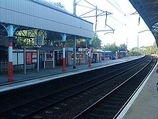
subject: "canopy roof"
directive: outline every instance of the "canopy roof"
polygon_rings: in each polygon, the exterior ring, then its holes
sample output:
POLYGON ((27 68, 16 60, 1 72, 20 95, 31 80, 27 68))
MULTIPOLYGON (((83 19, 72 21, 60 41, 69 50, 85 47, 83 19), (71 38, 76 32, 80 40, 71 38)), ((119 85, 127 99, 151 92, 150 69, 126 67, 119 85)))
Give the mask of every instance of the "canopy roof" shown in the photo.
MULTIPOLYGON (((93 36, 93 23, 87 21, 78 17, 75 15, 71 14, 64 10, 48 2, 40 0, 0 0, 0 25, 2 24, 4 27, 4 24, 12 24, 19 27, 45 30, 59 33, 60 34, 64 34, 76 36, 88 39, 91 39, 93 36)), ((1 26, 0 28, 0 34, 2 31, 1 26)))
POLYGON ((156 40, 157 46, 158 44, 158 0, 129 0, 130 2, 140 15, 143 19, 147 25, 154 36, 156 40))

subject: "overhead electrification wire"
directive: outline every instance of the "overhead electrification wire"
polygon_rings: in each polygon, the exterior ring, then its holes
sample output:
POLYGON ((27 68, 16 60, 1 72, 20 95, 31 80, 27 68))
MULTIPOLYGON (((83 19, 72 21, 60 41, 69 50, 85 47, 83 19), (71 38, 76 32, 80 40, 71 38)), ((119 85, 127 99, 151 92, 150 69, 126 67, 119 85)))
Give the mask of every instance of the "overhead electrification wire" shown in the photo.
POLYGON ((92 10, 87 12, 79 16, 81 17, 95 10, 95 9, 92 10))
MULTIPOLYGON (((114 4, 111 3, 109 0, 106 0, 108 3, 111 4, 112 6, 115 7, 116 9, 119 10, 119 12, 121 12, 127 19, 129 19, 130 21, 134 21, 129 17, 130 16, 124 13, 124 12, 116 1, 116 0, 113 1, 116 3, 116 5, 118 6, 117 8, 114 4), (118 8, 119 7, 119 8, 118 8)), ((117 20, 117 21, 121 22, 118 20, 114 18, 115 20, 117 20)))
POLYGON ((97 7, 86 0, 83 0, 86 2, 92 6, 95 7, 97 7))
POLYGON ((77 4, 83 0, 80 0, 75 3, 77 4))
MULTIPOLYGON (((79 2, 77 2, 77 5, 83 7, 91 9, 91 10, 79 16, 83 18, 95 17, 96 18, 95 25, 95 31, 97 31, 97 21, 98 23, 97 18, 99 16, 106 16, 107 17, 107 15, 111 15, 113 13, 99 9, 96 5, 94 5, 87 0, 83 0, 87 3, 88 3, 88 5, 92 6, 90 7, 84 5, 78 4, 78 3, 82 0, 79 0, 79 2), (87 16, 87 14, 93 12, 95 10, 96 11, 95 15, 89 16, 87 16), (98 11, 100 12, 102 13, 98 13, 98 11)), ((110 32, 112 30, 114 33, 114 29, 108 25, 107 24, 105 21, 105 25, 111 29, 110 32)), ((107 22, 107 18, 105 19, 107 22)), ((105 31, 104 29, 103 31, 105 31)))
POLYGON ((123 25, 124 25, 126 24, 117 19, 112 16, 108 16, 112 18, 123 25))
POLYGON ((86 8, 93 9, 94 9, 94 8, 86 6, 79 4, 76 5, 86 8))
POLYGON ((122 11, 123 14, 125 14, 122 9, 116 1, 117 0, 114 0, 114 1, 119 8, 121 12, 122 11))
POLYGON ((119 9, 113 4, 110 2, 108 1, 110 0, 105 0, 110 4, 120 12, 123 14, 124 14, 125 17, 127 15, 119 9))

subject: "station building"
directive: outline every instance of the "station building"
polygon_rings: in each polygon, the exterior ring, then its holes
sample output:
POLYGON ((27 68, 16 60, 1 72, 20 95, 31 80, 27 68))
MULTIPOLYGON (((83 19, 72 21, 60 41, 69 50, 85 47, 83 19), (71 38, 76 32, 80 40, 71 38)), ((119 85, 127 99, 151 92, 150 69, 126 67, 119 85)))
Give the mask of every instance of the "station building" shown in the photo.
MULTIPOLYGON (((69 53, 66 53, 66 49, 68 50, 66 46, 66 41, 72 41, 73 47, 73 54, 78 55, 76 48, 76 40, 81 39, 86 39, 91 45, 91 39, 93 36, 93 24, 76 16, 75 14, 72 14, 48 2, 41 0, 18 0, 14 1, 6 0, 1 0, 0 3, 0 72, 8 70, 9 77, 12 79, 12 73, 16 69, 25 69, 33 67, 40 68, 52 68, 58 65, 62 65, 62 70, 65 71, 66 63, 67 62, 66 57, 69 53)), ((74 67, 77 64, 75 60, 73 63, 74 67)))

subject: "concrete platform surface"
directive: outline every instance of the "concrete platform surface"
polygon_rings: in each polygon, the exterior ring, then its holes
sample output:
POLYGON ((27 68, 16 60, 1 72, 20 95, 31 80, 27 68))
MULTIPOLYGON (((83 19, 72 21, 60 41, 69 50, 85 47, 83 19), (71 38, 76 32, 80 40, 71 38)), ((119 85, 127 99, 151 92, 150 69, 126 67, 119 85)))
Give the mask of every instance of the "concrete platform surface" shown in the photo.
POLYGON ((158 119, 158 91, 156 89, 156 83, 158 80, 158 73, 156 73, 156 65, 155 67, 150 74, 146 79, 140 88, 133 97, 129 103, 122 112, 118 118, 119 119, 151 119, 158 119))
POLYGON ((132 57, 128 57, 120 59, 114 60, 105 60, 100 62, 94 63, 91 64, 91 67, 88 67, 88 64, 77 65, 75 69, 73 69, 73 66, 66 66, 66 71, 64 72, 62 72, 62 66, 56 66, 55 68, 45 69, 40 69, 38 73, 36 69, 33 71, 27 71, 27 72, 25 75, 23 71, 18 73, 14 73, 13 78, 14 76, 14 81, 12 82, 8 82, 8 75, 6 74, 0 74, 0 87, 2 83, 3 84, 11 84, 18 81, 32 80, 40 78, 43 78, 49 76, 61 75, 65 75, 66 73, 73 72, 81 71, 86 70, 92 70, 96 68, 108 66, 120 63, 125 62, 139 58, 144 57, 142 56, 138 57, 134 56, 132 57))

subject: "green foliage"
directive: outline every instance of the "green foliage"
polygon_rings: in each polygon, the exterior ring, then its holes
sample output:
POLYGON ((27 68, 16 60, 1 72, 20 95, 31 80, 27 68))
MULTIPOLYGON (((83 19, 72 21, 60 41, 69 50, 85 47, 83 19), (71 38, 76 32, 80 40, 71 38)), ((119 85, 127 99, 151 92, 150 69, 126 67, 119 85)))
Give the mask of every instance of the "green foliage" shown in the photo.
MULTIPOLYGON (((142 54, 147 55, 154 54, 158 54, 158 50, 156 42, 152 45, 147 47, 136 48, 138 47, 133 48, 130 50, 129 51, 129 55, 133 55, 131 56, 136 55, 134 56, 142 54)), ((102 49, 103 50, 109 50, 113 52, 114 55, 116 52, 117 51, 120 49, 127 49, 127 46, 124 44, 120 44, 122 45, 118 46, 114 43, 112 44, 108 44, 103 46, 102 49)))
POLYGON ((66 47, 73 47, 74 43, 74 40, 72 39, 68 39, 70 40, 66 40, 66 47))
MULTIPOLYGON (((147 55, 154 54, 158 54, 158 50, 156 42, 154 42, 154 44, 150 46, 146 47, 142 47, 138 49, 137 48, 137 52, 140 52, 138 53, 147 55)), ((136 51, 136 48, 135 49, 136 51)))
POLYGON ((92 44, 95 49, 100 49, 101 47, 101 40, 99 39, 97 34, 95 33, 92 39, 92 44))
POLYGON ((133 49, 129 51, 129 55, 132 56, 136 56, 141 54, 141 52, 139 52, 138 48, 131 48, 133 49))
POLYGON ((113 54, 117 53, 115 52, 118 51, 119 47, 115 45, 117 44, 114 43, 112 44, 108 44, 103 46, 102 49, 104 50, 108 50, 112 51, 113 54))
POLYGON ((123 49, 127 49, 127 46, 124 44, 120 44, 122 45, 118 46, 114 43, 110 44, 108 44, 103 46, 102 49, 104 50, 108 50, 112 51, 113 54, 115 54, 118 50, 123 49))
POLYGON ((87 43, 88 42, 84 39, 78 39, 76 44, 82 45, 86 45, 87 43))
POLYGON ((156 42, 154 42, 154 44, 150 46, 146 47, 136 48, 132 48, 132 50, 130 50, 130 54, 132 55, 136 55, 145 54, 143 55, 157 54, 158 56, 158 50, 156 42))
POLYGON ((34 43, 34 38, 37 37, 37 33, 39 37, 40 36, 45 36, 45 38, 47 34, 46 31, 34 29, 32 30, 21 30, 16 32, 16 45, 21 45, 26 46, 27 45, 32 46, 34 43))
MULTIPOLYGON (((86 46, 87 45, 87 41, 84 39, 77 39, 76 41, 76 45, 81 45, 86 46)), ((72 39, 68 39, 66 42, 66 46, 69 47, 74 47, 74 40, 72 39)))
POLYGON ((127 49, 127 45, 123 44, 120 44, 119 49, 127 49))

